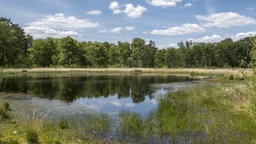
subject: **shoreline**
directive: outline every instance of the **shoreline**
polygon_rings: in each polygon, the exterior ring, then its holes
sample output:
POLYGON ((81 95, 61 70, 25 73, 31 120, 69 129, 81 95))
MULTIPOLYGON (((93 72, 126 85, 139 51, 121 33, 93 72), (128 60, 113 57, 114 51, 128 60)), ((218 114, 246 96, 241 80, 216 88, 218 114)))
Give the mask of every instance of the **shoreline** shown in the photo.
POLYGON ((151 73, 156 74, 154 73, 161 74, 188 74, 192 76, 200 76, 204 75, 211 76, 222 76, 229 77, 227 76, 241 77, 250 76, 252 73, 252 69, 246 68, 248 69, 238 68, 188 68, 10 68, 6 69, 1 69, 0 73, 6 74, 31 73, 46 73, 67 72, 86 72, 91 73, 89 72, 102 73, 132 73, 136 74, 145 73, 151 73))

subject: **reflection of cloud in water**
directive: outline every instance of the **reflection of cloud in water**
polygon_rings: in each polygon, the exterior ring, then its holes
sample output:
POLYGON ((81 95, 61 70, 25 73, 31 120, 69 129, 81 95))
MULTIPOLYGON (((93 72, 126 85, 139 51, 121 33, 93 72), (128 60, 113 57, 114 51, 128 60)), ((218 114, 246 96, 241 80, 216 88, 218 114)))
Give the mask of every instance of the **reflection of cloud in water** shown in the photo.
POLYGON ((90 113, 99 111, 99 107, 98 107, 91 105, 84 105, 77 103, 68 103, 57 100, 51 100, 43 99, 35 97, 33 97, 29 100, 19 101, 21 102, 28 106, 33 107, 35 106, 44 111, 46 111, 50 113, 51 114, 58 116, 82 114, 90 113))
POLYGON ((128 110, 132 112, 137 112, 142 114, 148 112, 153 109, 156 108, 156 104, 151 102, 153 100, 148 97, 146 97, 144 102, 137 103, 133 103, 132 99, 130 98, 131 97, 118 99, 118 95, 114 95, 106 98, 101 97, 97 98, 81 98, 77 99, 74 103, 78 103, 84 105, 88 105, 96 107, 98 108, 100 112, 105 112, 113 114, 113 113, 117 113, 123 110, 128 110))
POLYGON ((112 102, 113 105, 119 107, 123 105, 121 104, 120 101, 117 100, 112 102))
POLYGON ((134 107, 136 105, 133 103, 127 103, 126 102, 125 107, 134 107))
POLYGON ((116 114, 123 110, 127 110, 132 112, 136 112, 142 114, 144 114, 156 108, 160 98, 164 98, 166 94, 170 92, 174 92, 180 89, 201 85, 205 85, 205 82, 201 81, 195 81, 191 82, 180 82, 156 84, 152 84, 150 85, 153 91, 150 96, 145 96, 144 102, 134 103, 132 97, 119 98, 117 93, 113 95, 106 97, 90 98, 82 97, 77 99, 71 103, 69 103, 57 100, 50 100, 33 97, 31 99, 22 101, 25 104, 31 106, 37 106, 41 108, 45 111, 49 111, 51 113, 55 115, 61 116, 66 115, 74 115, 78 114, 78 115, 82 114, 98 112, 102 112, 110 114, 116 114))

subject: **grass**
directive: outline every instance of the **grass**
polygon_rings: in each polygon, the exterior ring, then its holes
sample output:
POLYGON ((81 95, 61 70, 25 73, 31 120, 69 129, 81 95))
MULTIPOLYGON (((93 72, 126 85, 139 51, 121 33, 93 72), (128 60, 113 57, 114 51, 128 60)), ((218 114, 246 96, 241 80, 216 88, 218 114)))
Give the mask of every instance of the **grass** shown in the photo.
POLYGON ((127 111, 122 111, 124 112, 120 112, 119 115, 120 122, 121 132, 123 135, 129 135, 133 137, 141 137, 143 135, 144 127, 142 119, 140 115, 136 113, 132 113, 127 111))
MULTIPOLYGON (((99 136, 92 133, 88 133, 90 129, 90 131, 96 131, 100 130, 103 133, 107 131, 109 127, 110 120, 108 116, 103 114, 95 116, 90 115, 86 117, 85 121, 90 125, 82 125, 82 123, 73 123, 67 119, 61 119, 56 122, 51 119, 48 115, 40 113, 37 109, 33 109, 32 114, 20 115, 23 113, 17 113, 13 110, 7 113, 16 113, 11 115, 8 119, 0 122, 0 143, 8 143, 15 142, 23 144, 24 143, 29 143, 33 144, 40 143, 63 143, 78 144, 91 143, 93 144, 104 143, 105 139, 102 137, 96 137, 99 136)), ((3 101, 0 104, 4 107, 3 101)), ((12 104, 9 104, 9 108, 11 108, 12 104)), ((115 143, 115 141, 112 142, 115 143)))
MULTIPOLYGON (((145 118, 138 114, 127 111, 120 112, 118 116, 119 120, 116 132, 122 133, 122 138, 127 138, 125 142, 138 143, 158 142, 162 139, 168 138, 168 142, 177 143, 255 143, 256 141, 256 87, 256 77, 252 77, 248 83, 237 82, 229 83, 229 86, 208 86, 197 88, 182 90, 168 94, 165 98, 160 101, 157 109, 151 112, 145 118), (154 137, 158 139, 153 141, 154 137)), ((111 129, 112 122, 108 115, 104 114, 86 115, 81 123, 72 123, 67 119, 61 119, 55 123, 48 115, 40 113, 34 108, 32 114, 25 116, 15 112, 12 108, 12 104, 7 102, 0 102, 0 143, 38 143, 105 143, 110 141, 112 143, 118 143, 118 141, 107 139, 106 135, 111 129)), ((232 75, 229 79, 236 79, 232 75)), ((162 141, 163 144, 167 141, 162 141)))
POLYGON ((153 137, 164 138, 169 137, 169 142, 178 143, 186 142, 193 143, 252 143, 256 141, 256 124, 252 117, 255 112, 251 107, 251 98, 248 92, 248 87, 244 84, 233 83, 231 86, 225 86, 205 87, 193 89, 182 90, 174 93, 170 93, 165 99, 161 100, 156 111, 151 112, 146 118, 143 118, 138 114, 125 111, 119 114, 120 120, 120 127, 123 134, 133 137, 138 137, 151 139, 153 137))
POLYGON ((111 122, 111 121, 110 117, 106 114, 91 114, 86 116, 85 116, 84 120, 83 125, 85 125, 87 129, 87 132, 89 132, 97 136, 103 135, 104 134, 108 132, 110 128, 111 122))
POLYGON ((209 76, 223 76, 227 77, 232 76, 235 78, 242 77, 245 75, 251 75, 252 73, 252 69, 243 69, 239 68, 231 69, 225 68, 227 69, 201 68, 152 68, 32 68, 28 69, 0 69, 1 71, 0 72, 3 73, 15 74, 16 73, 36 73, 57 72, 99 72, 114 73, 112 72, 119 73, 158 73, 179 74, 187 74, 193 76, 200 76, 204 75, 209 76))
MULTIPOLYGON (((168 96, 160 101, 158 108, 150 113, 145 118, 138 114, 127 111, 120 112, 118 116, 120 121, 118 123, 116 132, 120 132, 122 136, 121 142, 130 143, 166 142, 161 140, 166 138, 168 142, 179 143, 185 142, 192 143, 252 143, 256 141, 256 124, 254 120, 255 112, 252 108, 253 106, 252 98, 248 92, 250 89, 244 84, 234 83, 229 86, 204 87, 192 89, 183 90, 168 94, 168 96)), ((78 123, 73 123, 68 120, 63 118, 56 122, 50 119, 49 115, 41 114, 35 108, 30 116, 17 116, 14 111, 7 111, 12 108, 12 103, 1 102, 1 108, 10 115, 9 119, 0 122, 0 137, 0 143, 9 143, 11 142, 26 143, 104 143, 108 142, 115 143, 120 143, 117 141, 109 139, 104 134, 109 133, 112 122, 108 115, 104 114, 86 115, 82 121, 78 123)))

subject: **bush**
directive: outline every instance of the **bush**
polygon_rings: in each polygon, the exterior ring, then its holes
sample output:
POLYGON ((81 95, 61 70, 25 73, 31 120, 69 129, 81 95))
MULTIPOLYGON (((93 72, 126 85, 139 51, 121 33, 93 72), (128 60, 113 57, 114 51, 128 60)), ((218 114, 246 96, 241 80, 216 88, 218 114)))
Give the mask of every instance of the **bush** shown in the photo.
POLYGON ((10 118, 10 117, 7 111, 2 108, 0 108, 0 120, 6 120, 10 118))
POLYGON ((61 119, 60 120, 58 123, 59 128, 62 129, 68 129, 69 128, 69 124, 67 120, 63 118, 61 119))
POLYGON ((233 74, 229 74, 227 77, 228 80, 234 80, 234 78, 235 78, 233 74))
POLYGON ((7 143, 8 144, 18 144, 20 143, 16 140, 12 140, 7 143))
POLYGON ((3 105, 3 109, 6 111, 10 110, 10 104, 8 102, 4 102, 3 105))
POLYGON ((30 131, 32 130, 28 131, 27 132, 26 138, 28 143, 29 144, 38 144, 39 143, 38 138, 38 134, 34 131, 30 131))

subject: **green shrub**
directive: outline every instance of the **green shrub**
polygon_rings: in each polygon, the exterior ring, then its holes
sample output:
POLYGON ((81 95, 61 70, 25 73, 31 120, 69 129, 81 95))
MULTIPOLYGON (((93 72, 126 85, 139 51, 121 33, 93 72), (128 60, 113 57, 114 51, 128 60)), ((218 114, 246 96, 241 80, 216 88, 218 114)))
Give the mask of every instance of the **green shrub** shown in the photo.
POLYGON ((69 124, 67 120, 63 118, 61 119, 60 120, 58 123, 59 128, 62 129, 68 129, 69 128, 69 124))
POLYGON ((234 80, 234 78, 235 78, 233 74, 229 74, 227 77, 228 80, 234 80))
POLYGON ((110 126, 111 121, 108 115, 106 114, 94 114, 90 115, 89 114, 86 118, 85 116, 85 122, 87 126, 87 128, 91 131, 93 131, 97 133, 103 133, 108 131, 110 126))
POLYGON ((31 130, 27 131, 26 139, 28 143, 29 144, 38 144, 39 143, 38 138, 38 134, 34 131, 31 130))
MULTIPOLYGON (((12 140, 8 142, 6 143, 8 144, 18 144, 20 143, 16 140, 12 140)), ((1 143, 1 142, 0 141, 0 143, 1 143)))
POLYGON ((120 123, 121 130, 122 134, 126 135, 141 136, 143 135, 144 128, 143 123, 143 121, 140 115, 136 113, 128 112, 124 111, 119 113, 120 123))
POLYGON ((8 102, 4 102, 3 105, 3 109, 6 111, 10 110, 10 104, 8 102))
POLYGON ((2 108, 0 108, 0 120, 5 120, 10 119, 10 116, 7 111, 2 108))

